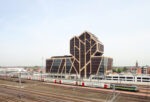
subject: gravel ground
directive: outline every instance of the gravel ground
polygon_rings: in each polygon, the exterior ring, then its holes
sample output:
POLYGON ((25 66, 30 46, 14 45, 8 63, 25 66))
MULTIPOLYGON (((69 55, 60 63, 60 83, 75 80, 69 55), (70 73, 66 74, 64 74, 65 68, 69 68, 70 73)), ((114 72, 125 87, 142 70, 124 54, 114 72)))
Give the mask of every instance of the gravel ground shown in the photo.
MULTIPOLYGON (((15 79, 11 80, 12 79, 6 80, 0 80, 0 102, 38 102, 38 101, 43 102, 77 102, 81 101, 88 102, 106 102, 106 100, 112 99, 113 93, 100 91, 94 90, 90 90, 85 88, 75 87, 69 87, 71 86, 66 87, 59 85, 52 84, 48 84, 36 81, 26 80, 23 81, 22 85, 24 88, 22 89, 31 90, 31 93, 30 91, 26 92, 27 91, 22 92, 22 101, 18 96, 18 90, 9 89, 9 87, 14 86, 16 86, 12 88, 17 88, 18 84, 18 81, 15 79), (10 86, 5 86, 5 85, 9 85, 10 86), (39 92, 34 92, 34 91, 38 91, 39 92), (39 93, 43 93, 44 94, 39 94, 39 93)), ((134 97, 130 96, 126 96, 121 94, 117 97, 117 101, 115 102, 149 102, 149 100, 146 96, 143 98, 134 97)))

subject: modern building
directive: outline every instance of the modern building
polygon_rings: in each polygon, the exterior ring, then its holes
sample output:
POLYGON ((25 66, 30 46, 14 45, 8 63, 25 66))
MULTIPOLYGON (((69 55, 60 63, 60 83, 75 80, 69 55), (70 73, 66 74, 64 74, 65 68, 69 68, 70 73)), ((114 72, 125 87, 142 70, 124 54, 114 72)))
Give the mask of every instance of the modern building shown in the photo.
POLYGON ((73 74, 83 78, 87 78, 91 75, 105 75, 112 72, 112 69, 113 59, 109 57, 105 57, 103 56, 104 50, 104 46, 102 42, 100 42, 96 36, 89 32, 85 31, 79 36, 74 36, 70 41, 70 56, 57 56, 51 57, 51 58, 46 60, 46 71, 47 73, 64 74, 69 74, 69 75, 73 74))

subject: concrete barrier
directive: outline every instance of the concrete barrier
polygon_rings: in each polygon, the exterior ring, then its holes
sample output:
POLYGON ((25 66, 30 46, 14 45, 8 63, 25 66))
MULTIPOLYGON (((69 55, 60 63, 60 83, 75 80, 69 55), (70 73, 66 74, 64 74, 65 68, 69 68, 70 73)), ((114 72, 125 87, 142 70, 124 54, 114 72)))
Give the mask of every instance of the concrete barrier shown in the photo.
POLYGON ((59 84, 61 84, 61 80, 59 80, 59 84))
POLYGON ((57 83, 56 79, 55 81, 54 79, 54 83, 57 83))
POLYGON ((83 87, 85 85, 83 81, 82 84, 83 87))

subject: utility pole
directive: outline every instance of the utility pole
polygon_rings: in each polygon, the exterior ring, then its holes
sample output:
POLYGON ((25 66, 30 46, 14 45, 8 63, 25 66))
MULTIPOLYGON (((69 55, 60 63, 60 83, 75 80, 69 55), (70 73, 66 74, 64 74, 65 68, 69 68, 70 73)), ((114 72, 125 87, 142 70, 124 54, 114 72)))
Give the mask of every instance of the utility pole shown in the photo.
POLYGON ((5 70, 5 79, 7 79, 7 67, 5 70))
POLYGON ((19 80, 19 97, 21 100, 21 85, 22 87, 21 80, 21 70, 19 73, 19 78, 18 76, 19 80))
POLYGON ((105 101, 108 102, 116 102, 116 98, 118 97, 120 93, 116 94, 115 89, 115 84, 112 85, 113 89, 113 96, 111 100, 105 101))
POLYGON ((44 58, 42 56, 42 60, 41 71, 41 82, 42 80, 42 74, 43 64, 43 60, 44 58))
POLYGON ((114 101, 112 102, 115 102, 115 95, 116 97, 115 90, 115 83, 113 86, 113 97, 114 101))

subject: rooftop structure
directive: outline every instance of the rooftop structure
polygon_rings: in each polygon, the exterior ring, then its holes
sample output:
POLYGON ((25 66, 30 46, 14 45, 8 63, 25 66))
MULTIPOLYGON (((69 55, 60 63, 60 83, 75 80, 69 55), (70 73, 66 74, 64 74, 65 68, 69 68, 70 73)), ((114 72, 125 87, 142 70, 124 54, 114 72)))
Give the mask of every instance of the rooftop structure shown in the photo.
POLYGON ((0 71, 9 72, 16 72, 27 71, 23 68, 0 68, 0 71))

